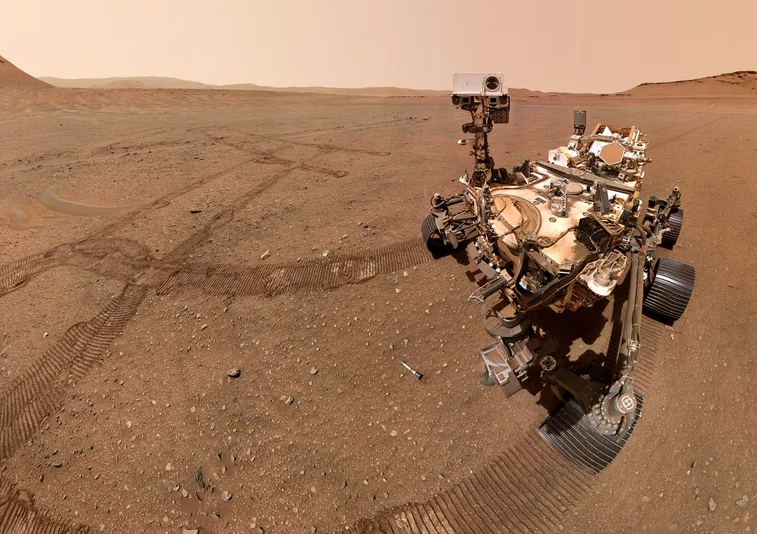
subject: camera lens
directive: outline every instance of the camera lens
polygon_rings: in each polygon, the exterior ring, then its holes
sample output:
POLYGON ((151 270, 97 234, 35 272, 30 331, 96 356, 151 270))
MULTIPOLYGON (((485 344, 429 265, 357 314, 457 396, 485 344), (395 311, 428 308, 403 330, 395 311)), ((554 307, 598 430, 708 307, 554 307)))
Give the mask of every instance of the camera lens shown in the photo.
POLYGON ((499 79, 495 76, 490 76, 486 78, 485 83, 485 87, 490 91, 494 91, 498 89, 500 85, 499 79))

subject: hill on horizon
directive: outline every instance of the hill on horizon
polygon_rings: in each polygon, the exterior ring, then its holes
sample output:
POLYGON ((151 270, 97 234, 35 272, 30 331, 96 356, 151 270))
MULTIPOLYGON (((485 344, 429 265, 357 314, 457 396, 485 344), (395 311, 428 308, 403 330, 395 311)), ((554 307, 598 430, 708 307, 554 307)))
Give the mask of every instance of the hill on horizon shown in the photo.
MULTIPOLYGON (((341 88, 331 87, 278 87, 264 86, 251 83, 216 85, 170 77, 147 76, 100 78, 66 79, 53 77, 34 78, 0 56, 0 88, 40 89, 54 87, 92 89, 154 89, 257 91, 266 91, 290 93, 309 93, 354 96, 386 97, 391 96, 449 96, 449 90, 424 90, 390 87, 341 88)), ((757 70, 744 70, 688 80, 643 83, 624 92, 614 93, 615 96, 631 96, 650 97, 757 96, 757 70)), ((571 93, 545 92, 519 88, 510 88, 510 94, 516 98, 565 95, 571 93)), ((572 96, 610 96, 605 94, 580 93, 572 96)))
POLYGON ((50 77, 41 77, 42 80, 56 87, 71 88, 110 89, 183 89, 206 90, 253 90, 298 93, 312 93, 363 96, 437 96, 448 95, 449 91, 431 90, 422 90, 388 87, 343 88, 327 87, 279 87, 263 86, 250 83, 238 84, 215 85, 169 77, 145 76, 131 77, 65 79, 50 77))
POLYGON ((745 71, 738 71, 700 78, 663 82, 651 82, 643 83, 625 92, 634 96, 736 96, 757 95, 757 71, 747 70, 745 71))
POLYGON ((49 88, 50 85, 29 75, 8 61, 4 57, 0 56, 0 89, 12 88, 35 89, 49 88))

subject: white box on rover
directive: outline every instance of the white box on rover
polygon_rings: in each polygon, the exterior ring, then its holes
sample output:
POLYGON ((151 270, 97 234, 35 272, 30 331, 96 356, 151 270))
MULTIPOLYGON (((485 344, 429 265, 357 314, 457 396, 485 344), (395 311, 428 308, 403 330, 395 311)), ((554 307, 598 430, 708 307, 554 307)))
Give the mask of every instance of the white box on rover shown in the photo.
POLYGON ((502 73, 455 73, 453 79, 453 95, 466 96, 504 96, 508 94, 507 88, 504 84, 504 79, 502 73))

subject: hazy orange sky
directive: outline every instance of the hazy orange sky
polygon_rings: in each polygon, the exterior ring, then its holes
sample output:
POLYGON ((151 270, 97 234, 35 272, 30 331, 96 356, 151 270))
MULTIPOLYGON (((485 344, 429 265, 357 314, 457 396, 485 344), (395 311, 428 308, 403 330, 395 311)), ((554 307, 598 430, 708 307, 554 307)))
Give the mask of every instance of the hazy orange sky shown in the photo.
POLYGON ((398 86, 412 88, 449 89, 455 71, 503 71, 509 86, 543 90, 609 92, 627 89, 645 81, 663 81, 712 75, 735 70, 757 70, 757 1, 749 0, 528 1, 334 0, 205 0, 0 0, 0 54, 32 75, 69 78, 156 75, 219 84, 246 82, 274 86, 398 86))

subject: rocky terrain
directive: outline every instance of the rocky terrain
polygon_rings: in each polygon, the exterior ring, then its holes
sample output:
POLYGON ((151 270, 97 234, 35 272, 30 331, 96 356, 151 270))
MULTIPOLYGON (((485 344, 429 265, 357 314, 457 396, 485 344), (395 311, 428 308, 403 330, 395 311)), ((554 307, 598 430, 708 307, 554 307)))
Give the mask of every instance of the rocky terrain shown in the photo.
MULTIPOLYGON (((751 161, 757 154, 757 97, 749 91, 750 77, 728 94, 689 94, 686 83, 635 89, 627 96, 524 94, 515 96, 510 124, 492 133, 493 154, 499 164, 511 166, 561 144, 571 132, 573 107, 588 109, 589 121, 634 124, 649 134, 651 158, 644 192, 663 195, 676 185, 683 191, 686 223, 673 257, 697 267, 697 288, 687 313, 675 326, 649 326, 644 414, 628 445, 609 469, 594 477, 578 475, 534 438, 534 429, 547 415, 540 396, 522 392, 510 399, 477 383, 474 367, 488 338, 479 323, 479 308, 466 300, 476 283, 470 267, 452 257, 434 260, 419 242, 419 226, 434 192, 453 193, 470 156, 454 143, 466 118, 443 97, 388 97, 249 91, 126 89, 119 91, 51 88, 1 60, 0 87, 0 532, 67 531, 77 527, 106 532, 312 533, 376 529, 385 517, 433 516, 445 506, 458 506, 486 532, 507 528, 517 532, 747 532, 754 528, 750 513, 757 498, 755 448, 755 287, 750 270, 757 241, 756 190, 751 161), (512 515, 464 499, 487 490, 513 508, 512 515), (418 381, 399 363, 404 360, 425 375, 418 381)), ((613 319, 613 304, 569 319, 547 315, 542 320, 562 326, 567 351, 606 350, 613 319)), ((437 522, 438 532, 456 530, 437 522)))

